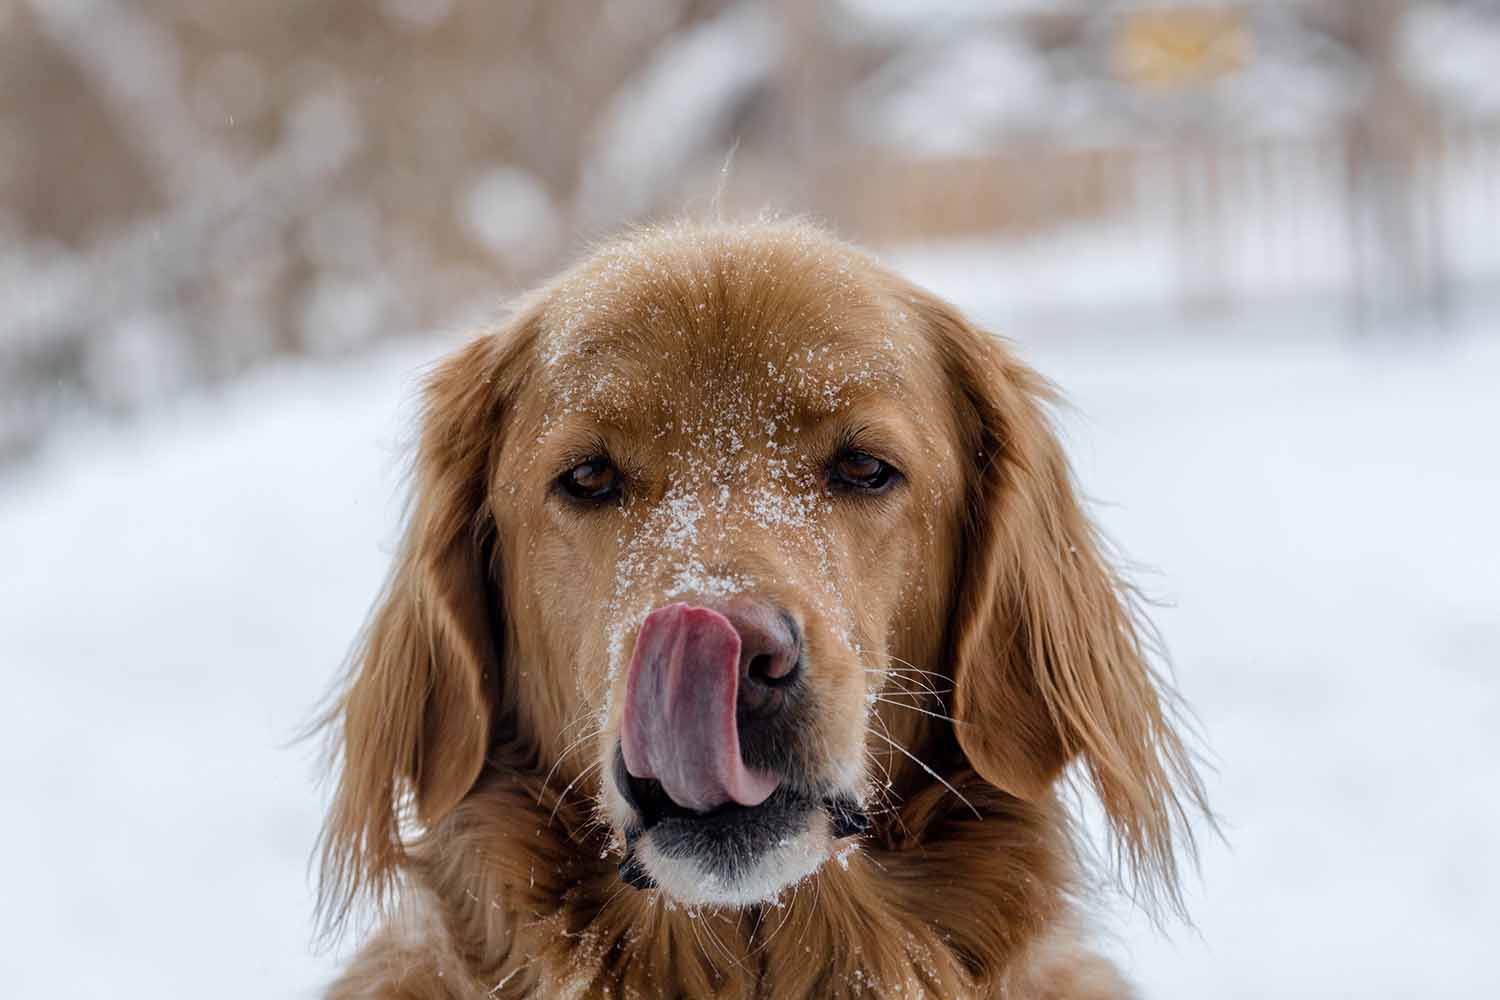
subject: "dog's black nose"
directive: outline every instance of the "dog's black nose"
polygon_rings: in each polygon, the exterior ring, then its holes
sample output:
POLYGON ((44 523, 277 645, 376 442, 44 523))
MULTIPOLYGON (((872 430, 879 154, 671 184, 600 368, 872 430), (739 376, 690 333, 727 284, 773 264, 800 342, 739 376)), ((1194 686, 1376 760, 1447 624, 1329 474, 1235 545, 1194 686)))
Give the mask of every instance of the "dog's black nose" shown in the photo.
POLYGON ((785 692, 800 681, 802 647, 800 630, 790 614, 771 602, 751 597, 736 597, 718 605, 716 609, 730 621, 741 639, 737 709, 741 714, 757 718, 764 718, 779 712, 785 703, 785 692))

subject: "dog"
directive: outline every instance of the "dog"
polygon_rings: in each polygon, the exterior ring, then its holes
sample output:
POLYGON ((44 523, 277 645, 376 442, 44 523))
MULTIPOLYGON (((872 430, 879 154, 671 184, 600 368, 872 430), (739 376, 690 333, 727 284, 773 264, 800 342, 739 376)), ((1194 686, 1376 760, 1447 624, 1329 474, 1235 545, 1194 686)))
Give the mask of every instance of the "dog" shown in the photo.
POLYGON ((1088 946, 1085 870, 1064 792, 1075 779, 1098 794, 1122 878, 1142 899, 1180 906, 1179 869, 1193 851, 1191 820, 1209 813, 1177 697, 1153 663, 1150 626, 1082 508, 1048 414, 1054 391, 997 339, 857 249, 800 220, 740 225, 687 223, 639 231, 601 249, 520 303, 510 320, 440 363, 427 381, 408 527, 392 574, 325 717, 338 775, 321 844, 321 915, 330 930, 372 912, 361 948, 328 994, 334 998, 705 997, 760 998, 906 997, 1111 998, 1132 995, 1124 976, 1088 946))

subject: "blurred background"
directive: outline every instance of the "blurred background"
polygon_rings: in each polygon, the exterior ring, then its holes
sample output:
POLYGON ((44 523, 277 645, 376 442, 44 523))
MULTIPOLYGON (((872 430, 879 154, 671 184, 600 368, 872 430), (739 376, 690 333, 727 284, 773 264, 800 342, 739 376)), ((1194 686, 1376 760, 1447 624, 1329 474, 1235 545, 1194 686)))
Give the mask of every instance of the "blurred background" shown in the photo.
POLYGON ((321 811, 311 751, 286 745, 333 674, 381 580, 396 537, 415 382, 424 366, 592 242, 649 219, 808 213, 962 306, 1060 383, 1073 405, 1060 415, 1081 478, 1111 535, 1134 557, 1214 756, 1228 843, 1207 842, 1191 927, 1160 931, 1122 904, 1100 915, 1148 997, 1474 997, 1500 994, 1499 925, 1500 504, 1500 4, 1483 0, 1296 0, 1178 4, 1057 0, 510 0, 259 0, 0 0, 0 657, 12 717, 0 740, 18 806, 0 829, 13 868, 0 917, 0 975, 24 997, 72 996, 312 995, 340 957, 311 952, 307 860, 321 811))

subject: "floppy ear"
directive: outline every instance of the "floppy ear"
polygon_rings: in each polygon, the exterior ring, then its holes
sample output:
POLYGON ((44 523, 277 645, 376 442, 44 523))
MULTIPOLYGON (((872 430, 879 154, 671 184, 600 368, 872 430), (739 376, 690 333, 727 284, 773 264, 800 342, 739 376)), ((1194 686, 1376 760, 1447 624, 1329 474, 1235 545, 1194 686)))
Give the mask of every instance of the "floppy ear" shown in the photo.
POLYGON ((506 403, 525 337, 516 331, 480 338, 441 364, 428 379, 408 524, 393 573, 353 655, 350 682, 322 721, 329 727, 340 772, 321 842, 320 910, 327 926, 336 929, 359 894, 367 892, 378 902, 388 894, 404 852, 402 826, 413 821, 428 829, 454 808, 478 779, 488 748, 499 683, 501 649, 494 525, 486 496, 506 403))
POLYGON ((966 489, 963 559, 950 632, 957 742, 973 768, 988 782, 1024 800, 1041 797, 1074 759, 1079 760, 1107 815, 1118 861, 1148 899, 1160 888, 1172 904, 1179 905, 1174 839, 1181 837, 1190 856, 1194 848, 1184 802, 1208 813, 1192 755, 1175 730, 1177 697, 1149 662, 1149 625, 1139 614, 1135 595, 1108 564, 1094 527, 1077 499, 1070 469, 1044 408, 1055 397, 1047 382, 1008 355, 997 339, 970 326, 954 309, 934 298, 918 295, 919 310, 930 325, 953 381, 970 474, 966 489))

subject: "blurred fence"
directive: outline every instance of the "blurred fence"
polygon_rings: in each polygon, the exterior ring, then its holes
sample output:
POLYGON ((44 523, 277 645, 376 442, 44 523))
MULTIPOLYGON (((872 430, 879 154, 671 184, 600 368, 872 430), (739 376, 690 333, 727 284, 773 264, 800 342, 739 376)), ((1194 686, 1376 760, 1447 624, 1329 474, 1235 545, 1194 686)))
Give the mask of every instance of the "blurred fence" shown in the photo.
POLYGON ((1069 253, 1086 243, 1087 261, 1029 291, 1029 305, 1148 303, 1199 312, 1311 297, 1341 305, 1357 326, 1424 312, 1439 319, 1451 298, 1500 281, 1500 17, 1496 4, 1307 1, 1188 6, 1119 4, 1022 4, 1007 17, 1011 33, 1001 46, 972 33, 923 39, 917 21, 899 20, 885 33, 835 44, 825 57, 838 81, 821 92, 860 95, 854 146, 834 154, 827 200, 874 239, 901 240, 939 233, 966 237, 1076 229, 1086 236, 1063 243, 1069 253), (951 99, 912 101, 913 91, 951 99))
POLYGON ((31 449, 59 419, 79 410, 123 412, 278 354, 339 354, 393 333, 454 324, 497 311, 506 294, 543 274, 581 243, 636 220, 706 210, 721 197, 728 211, 811 211, 855 238, 880 243, 968 240, 1033 248, 1025 281, 995 277, 1011 308, 1108 308, 1125 302, 1204 312, 1303 298, 1342 304, 1357 321, 1420 310, 1439 316, 1452 296, 1500 284, 1500 13, 1492 3, 1349 0, 1151 4, 1024 0, 950 5, 880 0, 557 0, 550 2, 211 0, 0 0, 0 461, 31 449))
POLYGON ((860 220, 866 238, 879 242, 931 238, 1058 246, 1070 259, 1055 261, 1004 300, 1010 313, 1143 305, 1195 315, 1267 305, 1312 303, 1337 309, 1356 329, 1419 318, 1441 321, 1449 302, 1496 289, 1500 269, 1500 128, 1486 126, 1443 129, 1431 141, 1393 161, 1374 160, 1359 149, 1351 135, 1153 145, 1097 151, 1057 150, 877 165, 854 171, 828 198, 839 216, 860 220))

